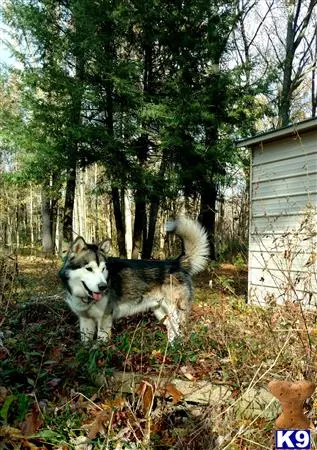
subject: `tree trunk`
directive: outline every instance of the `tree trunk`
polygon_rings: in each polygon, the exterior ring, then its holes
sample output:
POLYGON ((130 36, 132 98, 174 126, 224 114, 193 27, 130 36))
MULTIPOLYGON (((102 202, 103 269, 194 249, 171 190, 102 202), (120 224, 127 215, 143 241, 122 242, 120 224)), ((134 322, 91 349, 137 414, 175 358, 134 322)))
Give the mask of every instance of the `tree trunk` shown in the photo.
POLYGON ((57 248, 56 241, 57 226, 58 216, 58 204, 59 196, 57 191, 58 185, 59 176, 55 173, 53 173, 52 178, 51 200, 51 219, 52 237, 54 252, 55 252, 57 248))
MULTIPOLYGON (((290 121, 290 113, 292 97, 297 88, 300 86, 303 80, 303 65, 299 65, 295 74, 293 73, 294 69, 293 64, 296 50, 300 47, 302 41, 306 38, 305 34, 315 8, 317 4, 317 0, 310 0, 308 4, 300 0, 287 2, 288 16, 287 21, 286 50, 283 71, 283 77, 282 88, 279 103, 279 126, 287 126, 290 121), (302 10, 307 6, 305 12, 302 10)), ((310 50, 313 40, 308 40, 300 58, 302 63, 310 50)))
POLYGON ((147 238, 144 240, 143 245, 142 254, 142 258, 146 259, 150 259, 151 255, 152 255, 154 242, 155 232, 157 219, 159 208, 160 198, 157 196, 153 197, 152 197, 149 214, 148 227, 148 231, 147 238))
POLYGON ((34 245, 34 230, 33 211, 33 194, 32 183, 30 186, 30 216, 29 221, 30 233, 30 237, 31 249, 33 249, 34 245))
POLYGON ((56 250, 56 241, 57 225, 58 205, 58 200, 57 198, 53 198, 51 202, 51 219, 52 237, 54 253, 56 250))
POLYGON ((141 252, 142 244, 142 238, 146 222, 146 203, 144 199, 144 192, 141 190, 137 190, 135 197, 135 216, 133 233, 133 237, 132 258, 134 259, 138 259, 141 252))
POLYGON ((131 201, 129 193, 129 191, 128 190, 125 194, 124 198, 125 202, 125 209, 124 207, 125 215, 125 240, 126 244, 127 256, 129 258, 131 258, 132 254, 132 243, 133 239, 132 230, 132 222, 131 205, 131 201))
POLYGON ((20 245, 20 210, 21 208, 16 198, 16 212, 15 210, 16 222, 15 226, 16 232, 16 249, 19 249, 20 245))
POLYGON ((99 242, 101 238, 99 235, 100 234, 99 229, 99 220, 100 222, 99 213, 99 202, 97 186, 98 182, 98 166, 95 162, 94 167, 94 191, 95 189, 94 198, 94 204, 95 224, 93 234, 96 241, 97 242, 99 242))
MULTIPOLYGON (((159 208, 161 199, 161 195, 159 195, 159 189, 157 189, 156 194, 151 196, 151 201, 149 214, 147 238, 146 238, 143 243, 142 258, 148 259, 152 256, 154 241, 156 225, 159 208)), ((158 176, 158 181, 163 180, 167 165, 167 157, 166 152, 163 152, 159 171, 158 176)))
POLYGON ((51 207, 50 200, 44 187, 41 194, 41 203, 42 225, 42 245, 44 253, 53 253, 52 225, 51 212, 51 207))
MULTIPOLYGON (((113 209, 115 220, 118 250, 119 250, 120 257, 126 258, 125 232, 124 201, 121 197, 119 188, 113 184, 111 188, 113 209)), ((104 85, 106 97, 105 112, 105 125, 106 131, 114 143, 115 139, 114 124, 114 103, 113 99, 114 95, 114 87, 111 73, 109 73, 104 85)), ((103 36, 105 40, 104 43, 104 47, 105 61, 111 66, 115 65, 116 55, 115 44, 113 40, 113 24, 110 20, 105 20, 102 29, 103 36)), ((124 192, 124 185, 121 191, 124 192)))
POLYGON ((286 43, 286 50, 285 61, 283 71, 283 79, 281 92, 280 96, 279 107, 279 116, 278 123, 280 127, 288 126, 290 119, 290 113, 292 94, 292 74, 294 54, 295 50, 294 45, 294 40, 295 34, 293 26, 293 22, 294 16, 292 14, 288 16, 287 30, 286 43))
MULTIPOLYGON (((65 197, 63 228, 63 239, 70 243, 73 239, 73 220, 77 173, 76 172, 78 159, 80 140, 74 138, 68 143, 68 147, 64 150, 68 152, 69 157, 67 171, 68 169, 65 197)), ((74 81, 76 88, 70 89, 71 105, 70 120, 72 127, 77 131, 80 127, 82 122, 81 117, 83 90, 82 83, 85 71, 85 60, 81 49, 75 45, 73 51, 75 63, 75 68, 74 81)), ((72 22, 75 34, 78 34, 78 28, 82 24, 81 19, 77 20, 76 11, 72 18, 72 22)))
POLYGON ((65 194, 64 214, 63 227, 63 239, 67 242, 71 242, 73 239, 73 216, 75 195, 76 181, 76 167, 68 168, 68 173, 65 194))
MULTIPOLYGON (((137 259, 141 252, 143 257, 142 245, 147 247, 147 218, 146 203, 148 199, 148 186, 146 186, 142 175, 139 181, 140 188, 136 190, 135 199, 135 216, 133 236, 132 258, 137 259)), ((153 84, 154 80, 153 65, 153 44, 149 37, 153 31, 145 28, 144 31, 144 40, 143 45, 144 59, 143 82, 143 92, 146 98, 154 93, 153 84)), ((140 137, 137 143, 136 149, 140 170, 144 171, 144 166, 148 158, 149 144, 149 137, 147 133, 143 133, 140 137)), ((143 124, 144 129, 148 128, 145 122, 143 124)))
POLYGON ((201 204, 200 209, 199 220, 205 228, 207 232, 210 249, 210 260, 216 260, 215 245, 215 238, 214 240, 215 232, 216 203, 217 197, 217 186, 211 180, 208 184, 204 183, 201 189, 201 204))
POLYGON ((115 221, 116 225, 117 237, 117 241, 120 257, 126 258, 125 233, 124 220, 124 216, 122 213, 120 194, 118 188, 113 186, 111 190, 112 192, 112 199, 115 221))

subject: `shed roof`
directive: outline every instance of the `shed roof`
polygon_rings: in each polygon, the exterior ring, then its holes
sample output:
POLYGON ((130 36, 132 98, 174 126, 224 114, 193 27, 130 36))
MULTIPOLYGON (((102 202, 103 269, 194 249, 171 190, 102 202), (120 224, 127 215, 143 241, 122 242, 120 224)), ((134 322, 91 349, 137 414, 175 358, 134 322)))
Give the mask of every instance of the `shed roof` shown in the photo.
POLYGON ((288 136, 295 135, 299 132, 308 132, 317 129, 317 118, 312 118, 303 121, 291 124, 285 127, 276 129, 261 133, 251 137, 237 141, 237 147, 245 147, 252 146, 261 142, 262 143, 280 139, 288 136))

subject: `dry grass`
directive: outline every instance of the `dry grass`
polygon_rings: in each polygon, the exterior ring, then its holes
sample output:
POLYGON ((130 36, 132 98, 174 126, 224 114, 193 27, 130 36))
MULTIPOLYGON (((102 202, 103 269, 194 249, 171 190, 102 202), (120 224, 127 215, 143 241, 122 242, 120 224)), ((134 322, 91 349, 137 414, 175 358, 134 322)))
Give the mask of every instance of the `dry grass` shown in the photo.
MULTIPOLYGON (((3 319, 3 344, 0 348, 0 377, 4 380, 0 389, 0 414, 4 425, 14 427, 21 432, 28 425, 35 437, 9 434, 4 436, 5 448, 28 448, 30 442, 34 448, 140 448, 147 449, 181 448, 192 449, 252 449, 272 448, 272 422, 259 417, 248 419, 238 416, 233 406, 241 394, 252 387, 266 386, 272 379, 300 380, 304 378, 316 381, 316 358, 315 349, 317 337, 316 312, 303 312, 300 305, 273 306, 263 309, 245 303, 246 272, 229 265, 214 268, 196 279, 196 296, 189 323, 184 337, 172 346, 167 345, 164 328, 148 315, 121 320, 116 324, 113 339, 106 345, 93 345, 87 350, 79 344, 77 320, 62 301, 62 290, 56 274, 59 263, 55 260, 36 257, 20 257, 19 262, 19 276, 15 280, 8 308, 3 319), (111 385, 96 387, 93 381, 97 373, 110 373, 114 370, 134 371, 143 375, 146 381, 154 374, 182 377, 185 368, 195 380, 208 380, 219 385, 227 385, 232 392, 231 401, 202 407, 186 404, 170 396, 166 398, 152 396, 150 387, 126 396, 119 396, 111 385)), ((308 407, 311 418, 316 413, 312 401, 308 407)))

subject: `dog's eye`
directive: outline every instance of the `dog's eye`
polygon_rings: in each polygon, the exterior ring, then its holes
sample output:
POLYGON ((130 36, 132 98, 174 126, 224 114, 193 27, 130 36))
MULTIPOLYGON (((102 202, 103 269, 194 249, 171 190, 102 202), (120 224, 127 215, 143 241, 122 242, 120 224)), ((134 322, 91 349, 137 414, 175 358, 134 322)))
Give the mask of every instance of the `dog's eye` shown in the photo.
POLYGON ((94 270, 90 267, 86 267, 86 270, 90 272, 91 272, 94 270))

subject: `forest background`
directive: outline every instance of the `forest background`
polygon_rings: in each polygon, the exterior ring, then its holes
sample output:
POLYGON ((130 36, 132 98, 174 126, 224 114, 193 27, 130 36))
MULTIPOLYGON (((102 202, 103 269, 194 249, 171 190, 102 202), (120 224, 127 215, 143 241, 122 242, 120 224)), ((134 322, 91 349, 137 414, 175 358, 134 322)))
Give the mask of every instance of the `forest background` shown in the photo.
POLYGON ((2 13, 2 47, 8 49, 12 59, 2 62, 0 80, 0 247, 19 251, 42 248, 46 253, 62 252, 63 244, 79 234, 91 242, 111 236, 116 254, 131 257, 169 256, 170 250, 164 234, 164 223, 167 218, 182 213, 198 218, 208 231, 213 259, 246 258, 248 230, 249 154, 235 147, 234 141, 253 134, 316 116, 317 0, 236 0, 232 1, 188 0, 97 0, 12 0, 4 2, 2 13))

